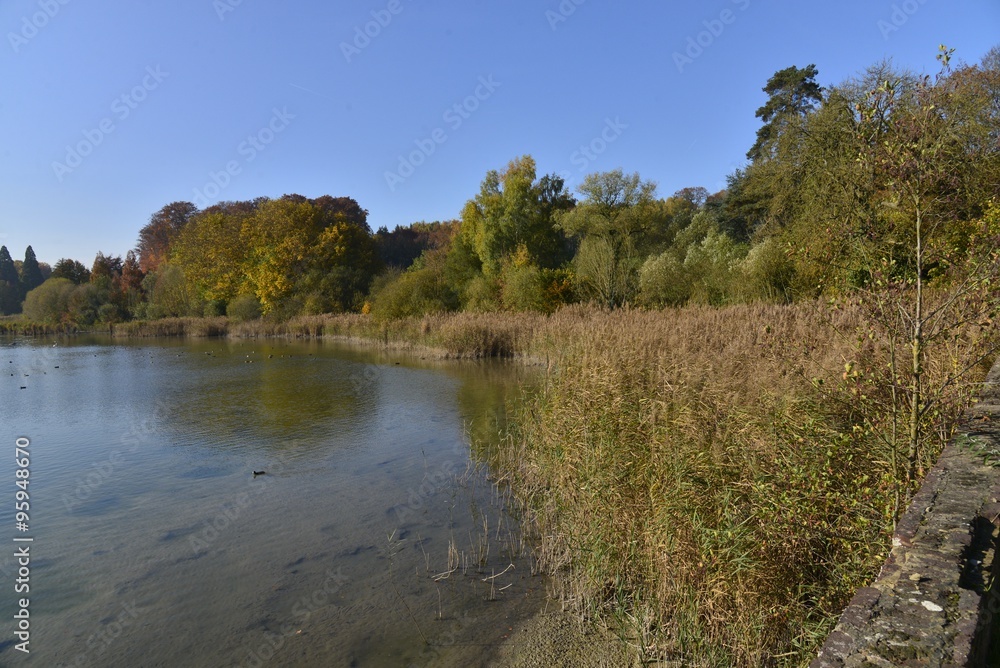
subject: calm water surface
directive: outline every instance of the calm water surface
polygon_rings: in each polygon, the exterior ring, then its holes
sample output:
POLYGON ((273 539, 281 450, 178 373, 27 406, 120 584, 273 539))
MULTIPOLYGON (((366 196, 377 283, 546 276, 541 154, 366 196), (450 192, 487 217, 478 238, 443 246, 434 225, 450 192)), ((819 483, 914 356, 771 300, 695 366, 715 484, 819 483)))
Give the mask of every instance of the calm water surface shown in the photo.
POLYGON ((0 456, 0 474, 9 499, 0 499, 0 573, 4 582, 0 603, 8 621, 16 611, 14 536, 31 536, 30 656, 16 650, 13 621, 0 625, 0 664, 47 666, 483 666, 511 627, 540 608, 545 586, 521 557, 517 533, 482 473, 469 473, 470 440, 495 437, 505 398, 516 391, 524 371, 496 364, 433 362, 319 343, 226 341, 115 343, 83 339, 0 339, 0 434, 9 454, 0 456), (15 438, 30 438, 30 531, 15 530, 15 438))

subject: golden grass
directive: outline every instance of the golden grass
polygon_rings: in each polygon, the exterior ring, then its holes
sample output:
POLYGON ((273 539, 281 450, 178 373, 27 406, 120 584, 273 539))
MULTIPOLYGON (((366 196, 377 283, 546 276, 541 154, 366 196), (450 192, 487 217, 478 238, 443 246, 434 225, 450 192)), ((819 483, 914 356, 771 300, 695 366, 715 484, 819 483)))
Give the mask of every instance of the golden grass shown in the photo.
MULTIPOLYGON (((566 603, 588 615, 614 618, 645 659, 679 660, 686 665, 746 666, 807 664, 856 589, 874 578, 886 555, 899 500, 910 493, 887 441, 886 388, 877 384, 888 348, 859 308, 832 309, 812 303, 787 306, 696 307, 656 313, 624 310, 609 313, 580 310, 561 312, 535 327, 533 352, 548 351, 551 371, 539 392, 523 409, 506 444, 495 453, 493 464, 523 503, 527 525, 535 531, 538 567, 557 576, 558 592, 566 603)), ((940 397, 942 410, 926 433, 946 436, 970 392, 957 387, 940 397)), ((928 361, 928 388, 940 381, 952 361, 942 352, 928 361)), ((924 455, 926 468, 936 457, 941 441, 932 439, 924 455)))

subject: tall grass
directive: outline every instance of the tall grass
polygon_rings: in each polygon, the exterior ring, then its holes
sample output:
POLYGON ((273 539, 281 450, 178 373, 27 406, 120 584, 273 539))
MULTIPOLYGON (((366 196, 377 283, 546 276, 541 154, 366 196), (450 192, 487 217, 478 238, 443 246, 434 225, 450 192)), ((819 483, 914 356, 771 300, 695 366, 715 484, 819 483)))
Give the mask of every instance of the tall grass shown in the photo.
POLYGON ((61 324, 43 323, 26 320, 15 316, 0 317, 0 335, 48 336, 58 334, 74 334, 77 330, 76 326, 71 324, 61 324))
MULTIPOLYGON (((567 605, 587 615, 616 619, 630 643, 647 659, 679 660, 686 665, 727 666, 795 665, 808 663, 857 587, 870 582, 885 559, 899 502, 914 490, 906 487, 885 433, 892 422, 880 397, 891 390, 878 382, 890 345, 875 336, 861 309, 804 304, 792 306, 741 306, 722 309, 692 308, 656 313, 634 311, 557 313, 534 334, 535 352, 550 351, 550 374, 536 396, 523 407, 505 444, 494 455, 494 465, 523 503, 526 523, 535 533, 538 568, 557 575, 558 593, 567 605)), ((970 394, 968 387, 950 386, 929 432, 940 438, 927 452, 929 466, 970 394)), ((941 350, 927 371, 940 381, 953 361, 941 350)))
POLYGON ((458 313, 418 316, 389 321, 379 321, 367 315, 352 314, 301 316, 285 321, 262 319, 239 322, 225 318, 172 318, 149 321, 136 321, 114 325, 112 332, 115 337, 170 337, 174 336, 252 338, 284 337, 299 338, 335 337, 398 348, 432 350, 444 356, 470 358, 519 356, 532 349, 535 331, 546 322, 547 317, 540 314, 488 314, 458 313))

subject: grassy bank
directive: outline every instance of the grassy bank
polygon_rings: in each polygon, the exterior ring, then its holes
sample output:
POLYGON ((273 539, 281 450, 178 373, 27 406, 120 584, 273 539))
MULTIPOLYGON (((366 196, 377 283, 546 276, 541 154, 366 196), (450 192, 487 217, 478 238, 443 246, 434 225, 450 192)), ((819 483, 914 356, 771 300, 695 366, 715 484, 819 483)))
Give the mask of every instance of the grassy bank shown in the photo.
POLYGON ((237 322, 223 318, 174 318, 151 321, 136 321, 115 325, 112 332, 115 337, 134 338, 174 336, 252 338, 284 337, 299 338, 339 337, 401 348, 422 348, 433 349, 443 355, 458 357, 511 357, 529 354, 535 347, 535 333, 545 328, 548 318, 539 314, 460 314, 432 315, 380 322, 368 316, 356 314, 301 316, 283 322, 266 320, 237 322))
POLYGON ((71 324, 58 324, 42 323, 25 320, 17 317, 7 316, 0 319, 0 335, 45 336, 76 333, 78 330, 76 326, 71 324))

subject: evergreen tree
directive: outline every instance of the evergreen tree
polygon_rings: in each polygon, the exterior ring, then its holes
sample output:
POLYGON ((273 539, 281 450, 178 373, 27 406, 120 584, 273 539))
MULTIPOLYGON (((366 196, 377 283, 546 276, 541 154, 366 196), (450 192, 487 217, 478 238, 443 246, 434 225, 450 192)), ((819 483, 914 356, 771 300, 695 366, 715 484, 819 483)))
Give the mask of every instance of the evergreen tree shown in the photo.
POLYGON ((29 292, 40 285, 44 281, 40 267, 35 254, 30 244, 26 249, 23 263, 21 269, 20 283, 21 287, 21 295, 22 299, 29 292))
POLYGON ((792 66, 777 72, 768 80, 767 84, 762 90, 770 96, 767 102, 756 111, 756 117, 761 119, 765 124, 757 131, 757 140, 746 156, 751 160, 757 161, 771 156, 774 144, 780 136, 787 119, 801 117, 814 110, 823 99, 823 89, 815 81, 818 71, 814 64, 802 69, 792 66))
POLYGON ((0 246, 0 314, 6 315, 19 312, 21 303, 20 294, 20 281, 16 266, 6 246, 0 246))

